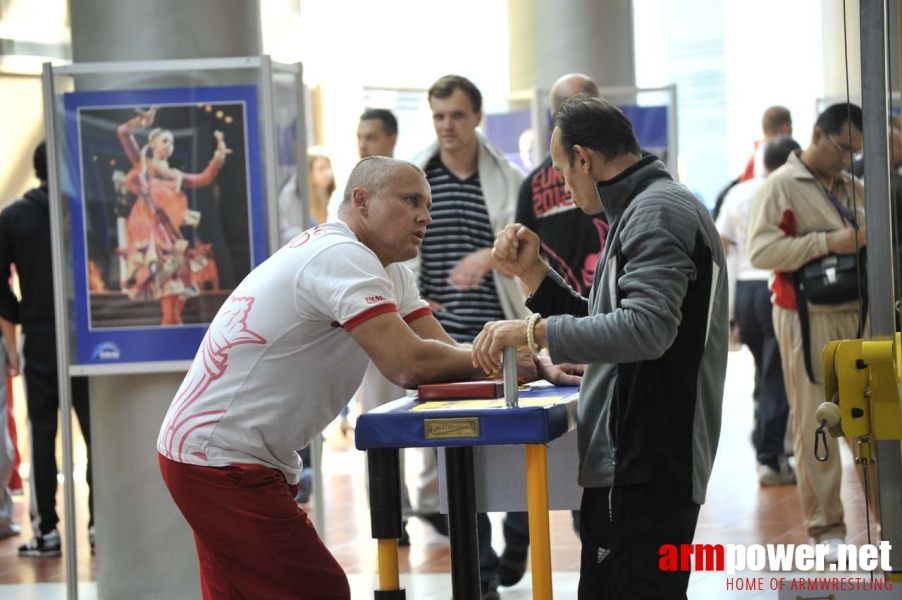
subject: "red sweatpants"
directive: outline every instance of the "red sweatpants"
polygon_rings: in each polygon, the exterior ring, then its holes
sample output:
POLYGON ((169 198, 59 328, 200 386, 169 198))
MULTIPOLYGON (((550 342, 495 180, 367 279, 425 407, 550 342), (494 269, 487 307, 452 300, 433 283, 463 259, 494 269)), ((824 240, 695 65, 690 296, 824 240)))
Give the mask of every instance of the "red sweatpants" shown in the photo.
POLYGON ((311 522, 294 500, 297 486, 289 486, 280 471, 259 465, 235 465, 219 468, 189 465, 172 461, 160 455, 159 460, 162 476, 176 504, 194 531, 200 566, 203 600, 350 600, 350 587, 345 573, 318 536, 311 522))

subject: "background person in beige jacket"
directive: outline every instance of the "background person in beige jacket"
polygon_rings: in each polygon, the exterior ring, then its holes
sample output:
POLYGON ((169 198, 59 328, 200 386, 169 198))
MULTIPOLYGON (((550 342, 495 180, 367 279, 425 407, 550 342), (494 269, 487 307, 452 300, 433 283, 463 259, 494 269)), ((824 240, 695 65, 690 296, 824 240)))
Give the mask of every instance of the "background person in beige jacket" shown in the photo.
POLYGON ((818 462, 814 456, 815 411, 824 398, 822 351, 828 341, 858 337, 859 307, 857 301, 830 306, 808 304, 811 364, 814 381, 810 380, 804 361, 801 327, 792 274, 811 260, 830 254, 853 254, 866 243, 863 186, 845 171, 862 147, 862 110, 856 105, 836 104, 826 109, 818 118, 808 147, 789 156, 787 163, 768 178, 756 194, 750 217, 748 248, 751 266, 775 271, 771 280, 774 326, 781 354, 788 401, 794 414, 793 435, 799 493, 808 532, 816 542, 830 544, 827 561, 837 562, 837 545, 844 542, 846 529, 840 491, 842 469, 836 440, 828 437, 827 443, 832 459, 826 462, 818 462), (842 208, 829 198, 831 193, 842 208), (852 221, 860 225, 857 233, 852 221))

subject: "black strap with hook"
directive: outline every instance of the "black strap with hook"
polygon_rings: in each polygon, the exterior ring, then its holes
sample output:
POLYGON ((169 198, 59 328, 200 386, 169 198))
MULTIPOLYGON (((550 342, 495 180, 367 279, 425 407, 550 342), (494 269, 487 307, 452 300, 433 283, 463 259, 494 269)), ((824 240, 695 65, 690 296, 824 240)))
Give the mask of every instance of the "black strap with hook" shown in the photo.
POLYGON ((829 459, 830 453, 825 429, 827 424, 827 420, 823 420, 816 430, 815 437, 815 441, 814 454, 816 459, 820 462, 825 462, 829 459), (819 454, 819 446, 822 440, 824 448, 824 454, 822 458, 819 454))

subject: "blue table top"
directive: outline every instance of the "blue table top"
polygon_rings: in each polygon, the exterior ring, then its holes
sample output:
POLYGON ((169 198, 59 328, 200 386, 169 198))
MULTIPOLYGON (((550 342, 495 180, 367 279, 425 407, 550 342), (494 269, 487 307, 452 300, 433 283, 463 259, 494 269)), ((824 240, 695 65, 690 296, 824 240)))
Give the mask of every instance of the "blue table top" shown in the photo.
POLYGON ((494 400, 456 400, 421 402, 414 397, 406 397, 384 405, 362 415, 357 419, 355 430, 356 447, 361 450, 376 448, 445 447, 548 443, 575 428, 578 387, 547 387, 535 389, 520 389, 518 408, 505 408, 503 398, 494 400))

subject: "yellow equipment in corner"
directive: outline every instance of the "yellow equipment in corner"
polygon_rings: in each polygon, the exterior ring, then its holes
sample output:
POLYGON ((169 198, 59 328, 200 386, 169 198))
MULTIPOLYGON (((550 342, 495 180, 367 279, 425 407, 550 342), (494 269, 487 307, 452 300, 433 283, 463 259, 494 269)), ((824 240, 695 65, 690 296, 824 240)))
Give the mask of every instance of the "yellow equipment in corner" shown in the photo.
MULTIPOLYGON (((899 389, 902 374, 898 371, 902 363, 902 334, 896 333, 896 357, 893 356, 893 343, 889 341, 845 340, 829 342, 823 352, 824 366, 825 402, 818 408, 817 421, 829 430, 833 437, 846 437, 865 441, 878 440, 902 440, 902 406, 899 389)), ((859 453, 871 453, 860 444, 859 453)))
MULTIPOLYGON (((817 460, 826 461, 829 457, 824 439, 824 457, 819 456, 817 438, 825 437, 824 428, 834 437, 858 438, 856 462, 864 468, 866 481, 868 466, 874 464, 872 441, 902 440, 902 404, 900 400, 900 384, 902 377, 902 336, 898 331, 895 335, 895 357, 891 341, 842 340, 828 343, 823 352, 824 366, 825 402, 819 406, 816 417, 819 425, 816 435, 815 453, 817 460)), ((885 574, 887 580, 902 584, 902 572, 896 570, 885 574)))

